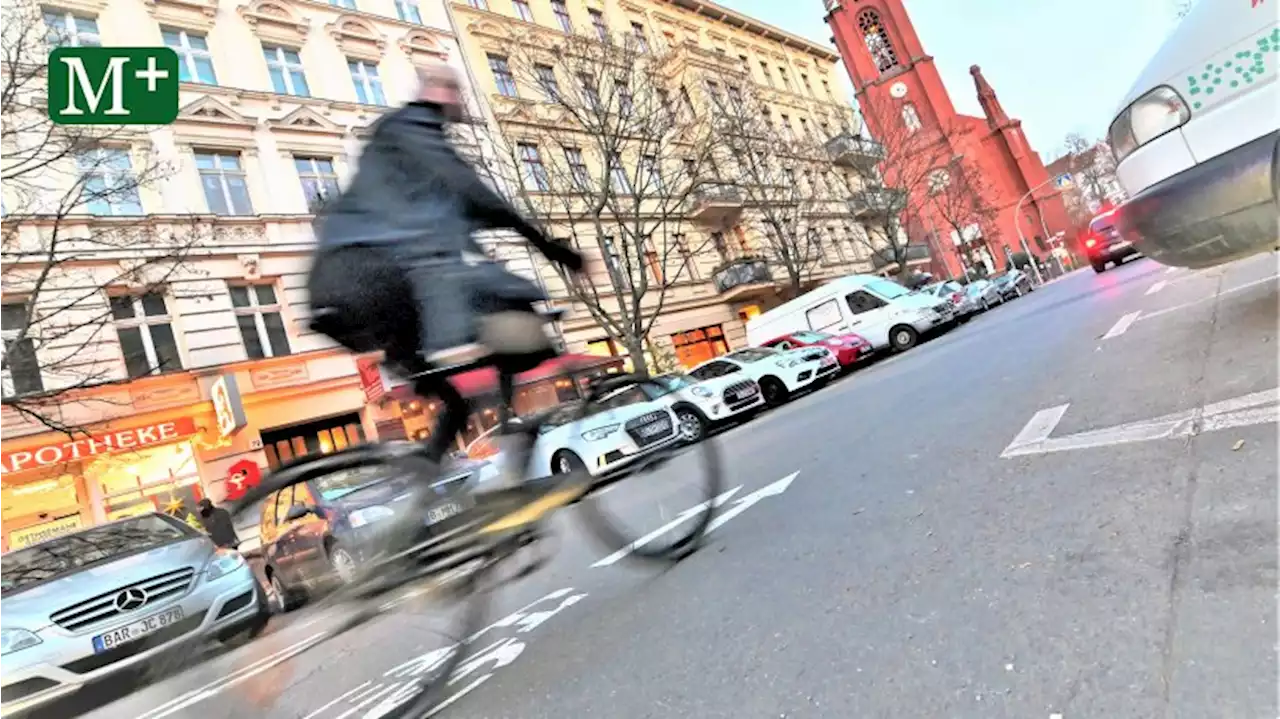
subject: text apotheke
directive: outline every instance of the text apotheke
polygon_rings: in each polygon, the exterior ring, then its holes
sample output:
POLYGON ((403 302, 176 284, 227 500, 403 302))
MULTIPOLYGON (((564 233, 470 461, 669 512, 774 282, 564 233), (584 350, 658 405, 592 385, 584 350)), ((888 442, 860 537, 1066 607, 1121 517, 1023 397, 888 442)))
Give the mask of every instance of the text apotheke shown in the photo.
POLYGON ((197 428, 193 419, 188 416, 170 421, 104 433, 99 433, 54 444, 0 454, 0 472, 4 474, 54 466, 64 463, 77 461, 100 454, 131 450, 169 442, 196 433, 197 428))

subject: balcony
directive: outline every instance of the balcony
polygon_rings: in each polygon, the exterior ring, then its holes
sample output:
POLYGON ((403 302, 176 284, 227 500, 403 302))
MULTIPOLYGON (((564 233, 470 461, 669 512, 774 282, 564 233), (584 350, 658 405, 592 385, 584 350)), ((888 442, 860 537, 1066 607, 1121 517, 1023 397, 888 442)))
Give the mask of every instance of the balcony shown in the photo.
MULTIPOLYGON (((931 262, 931 253, 928 244, 908 244, 905 248, 905 255, 908 266, 931 262)), ((884 247, 874 251, 871 258, 873 267, 876 271, 889 267, 897 267, 893 249, 888 247, 884 247)))
POLYGON ((871 167, 885 158, 886 152, 882 144, 865 138, 847 133, 842 133, 825 142, 826 151, 834 164, 845 167, 864 169, 871 167))
POLYGON ((667 78, 677 78, 688 72, 703 72, 722 77, 741 76, 745 77, 749 69, 739 58, 700 47, 696 42, 686 40, 671 47, 663 62, 661 71, 667 78))
POLYGON ((766 262, 758 258, 739 258, 730 261, 713 273, 712 280, 722 300, 734 300, 773 292, 774 286, 773 278, 766 262))
POLYGON ((729 184, 717 183, 703 186, 693 192, 689 214, 691 220, 710 227, 726 227, 735 224, 741 217, 744 207, 743 195, 739 188, 729 184))
POLYGON ((905 191, 895 189, 878 187, 865 189, 854 193, 847 201, 850 212, 856 217, 880 216, 899 213, 905 208, 905 191))

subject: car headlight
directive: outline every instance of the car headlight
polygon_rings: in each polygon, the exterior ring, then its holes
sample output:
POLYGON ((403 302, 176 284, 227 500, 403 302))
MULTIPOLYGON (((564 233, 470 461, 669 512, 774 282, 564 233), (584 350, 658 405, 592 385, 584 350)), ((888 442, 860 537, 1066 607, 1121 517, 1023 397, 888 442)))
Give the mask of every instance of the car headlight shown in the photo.
POLYGON ((226 548, 217 550, 206 570, 207 581, 213 581, 227 575, 245 565, 245 559, 238 551, 226 548))
POLYGON ((714 393, 710 390, 704 387, 699 386, 695 386, 691 388, 691 392, 696 396, 707 398, 712 397, 714 393))
POLYGON ((1188 122, 1191 116, 1190 109, 1175 89, 1167 86, 1158 86, 1140 97, 1118 115, 1109 128, 1108 137, 1117 164, 1140 147, 1188 122))
POLYGON ((620 426, 619 424, 611 424, 582 433, 582 438, 587 441, 599 441, 609 436, 617 431, 620 426))
POLYGON ((348 520, 353 528, 357 528, 383 520, 393 518, 396 513, 391 508, 381 505, 373 505, 352 511, 348 515, 348 520))
POLYGON ((0 632, 0 655, 5 655, 40 644, 42 640, 33 632, 18 628, 2 628, 0 632))

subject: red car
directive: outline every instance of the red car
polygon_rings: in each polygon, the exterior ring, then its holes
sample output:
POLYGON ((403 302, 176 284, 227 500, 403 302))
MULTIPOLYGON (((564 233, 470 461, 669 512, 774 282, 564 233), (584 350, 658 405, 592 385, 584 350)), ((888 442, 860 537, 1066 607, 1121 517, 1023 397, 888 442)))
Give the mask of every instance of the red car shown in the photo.
POLYGON ((810 346, 826 348, 834 354, 842 368, 847 368, 870 355, 873 351, 872 344, 859 335, 851 333, 836 335, 813 331, 801 331, 778 337, 763 344, 765 346, 784 350, 810 346))

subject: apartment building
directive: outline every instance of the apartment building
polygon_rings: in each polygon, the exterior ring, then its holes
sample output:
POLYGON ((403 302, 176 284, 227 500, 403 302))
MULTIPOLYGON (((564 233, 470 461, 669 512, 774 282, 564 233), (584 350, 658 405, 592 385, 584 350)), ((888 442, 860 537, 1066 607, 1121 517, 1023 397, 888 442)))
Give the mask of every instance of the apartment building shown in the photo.
MULTIPOLYGON (((852 110, 837 80, 839 57, 831 49, 703 0, 452 0, 459 41, 495 123, 518 150, 534 195, 566 193, 552 181, 555 176, 594 178, 604 174, 602 153, 560 146, 564 113, 538 108, 549 104, 547 94, 584 80, 554 56, 566 52, 557 35, 574 34, 603 42, 630 42, 645 52, 664 53, 672 83, 661 92, 688 105, 688 111, 714 122, 716 89, 738 95, 747 90, 792 133, 812 133, 826 142, 822 169, 839 172, 841 163, 863 159, 865 145, 855 138, 852 110), (513 69, 521 44, 556 47, 534 78, 513 69)), ((759 223, 750 221, 759 210, 739 187, 748 177, 722 160, 721 185, 705 188, 676 220, 682 247, 702 248, 686 256, 668 256, 664 263, 686 264, 682 279, 666 288, 649 336, 651 366, 692 365, 745 344, 745 320, 779 303, 784 278, 780 268, 771 264, 759 223)), ((813 209, 825 219, 814 223, 815 242, 822 244, 821 259, 805 273, 805 286, 836 276, 873 270, 865 231, 847 197, 833 197, 833 202, 813 209)), ((539 266, 556 302, 572 310, 561 328, 570 351, 625 356, 627 348, 607 337, 593 313, 574 299, 550 267, 539 266)), ((548 217, 552 232, 564 237, 590 235, 592 230, 566 227, 576 219, 552 212, 548 217)), ((630 271, 660 276, 672 269, 653 257, 648 266, 634 265, 630 271)), ((646 158, 622 158, 620 174, 635 173, 634 163, 646 158)), ((603 295, 597 304, 607 310, 614 298, 603 295)), ((611 284, 602 277, 592 284, 599 289, 611 284)), ((590 242, 581 247, 588 253, 600 251, 590 242)))

